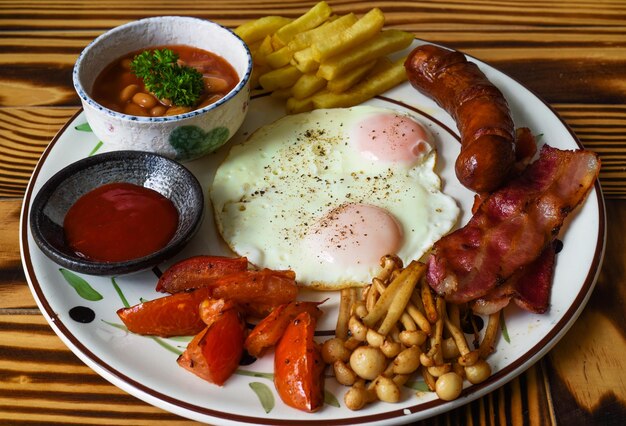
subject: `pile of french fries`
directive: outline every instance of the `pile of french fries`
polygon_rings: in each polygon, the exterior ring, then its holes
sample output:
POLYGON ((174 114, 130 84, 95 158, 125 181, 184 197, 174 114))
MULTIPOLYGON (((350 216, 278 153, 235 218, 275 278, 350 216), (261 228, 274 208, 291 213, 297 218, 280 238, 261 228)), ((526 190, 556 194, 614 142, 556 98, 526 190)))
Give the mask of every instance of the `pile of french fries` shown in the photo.
POLYGON ((393 62, 389 56, 408 47, 414 38, 412 34, 394 29, 382 30, 385 19, 380 9, 375 8, 359 18, 353 13, 339 16, 334 14, 328 4, 323 0, 295 20, 279 16, 268 16, 243 24, 234 30, 251 48, 254 64, 250 87, 260 87, 278 97, 286 99, 287 113, 303 112, 318 108, 348 107, 359 104, 390 89, 406 80, 404 65, 405 56, 393 62))
POLYGON ((475 349, 470 349, 462 328, 459 305, 449 304, 432 293, 424 278, 426 265, 415 260, 403 268, 402 263, 397 257, 388 255, 381 259, 382 270, 362 292, 359 297, 357 288, 342 290, 336 333, 336 337, 324 343, 322 353, 325 361, 331 365, 335 376, 340 383, 352 387, 345 393, 344 402, 348 408, 356 411, 372 401, 399 402, 401 394, 400 389, 414 373, 421 374, 426 385, 442 399, 451 400, 460 396, 465 379, 474 385, 485 380, 491 375, 491 368, 485 360, 494 349, 499 326, 499 312, 490 316, 482 341, 475 349))

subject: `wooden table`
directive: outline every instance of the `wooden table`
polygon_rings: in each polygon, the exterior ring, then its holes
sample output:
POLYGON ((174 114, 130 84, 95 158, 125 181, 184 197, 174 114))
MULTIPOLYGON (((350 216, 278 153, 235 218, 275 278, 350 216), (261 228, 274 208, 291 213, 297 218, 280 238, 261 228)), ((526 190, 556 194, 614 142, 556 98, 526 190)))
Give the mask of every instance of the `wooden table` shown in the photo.
MULTIPOLYGON (((526 373, 488 396, 444 415, 428 420, 424 424, 501 424, 626 425, 626 245, 626 3, 620 0, 519 2, 514 0, 402 1, 383 0, 378 2, 328 1, 337 12, 353 11, 360 15, 373 6, 380 6, 387 16, 387 26, 414 32, 417 37, 455 47, 487 62, 520 81, 554 107, 577 134, 584 146, 599 153, 603 162, 600 178, 606 200, 608 232, 606 255, 597 286, 580 319, 554 349, 526 373)), ((1 0, 0 9, 0 424, 96 424, 143 425, 193 423, 140 401, 108 383, 80 361, 50 329, 31 296, 21 264, 18 236, 19 216, 23 195, 31 172, 52 137, 79 108, 79 101, 71 85, 71 69, 78 54, 91 40, 109 28, 141 17, 161 15, 188 15, 211 19, 230 27, 266 14, 300 15, 315 2, 272 1, 136 1, 111 0, 33 1, 1 0)))

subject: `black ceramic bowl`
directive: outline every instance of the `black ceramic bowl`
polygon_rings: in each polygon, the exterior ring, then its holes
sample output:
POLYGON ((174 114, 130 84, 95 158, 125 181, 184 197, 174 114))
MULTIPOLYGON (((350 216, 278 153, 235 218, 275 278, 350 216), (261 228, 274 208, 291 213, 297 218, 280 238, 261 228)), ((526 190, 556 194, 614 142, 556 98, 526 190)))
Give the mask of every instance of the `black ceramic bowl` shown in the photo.
POLYGON ((34 240, 43 252, 56 263, 70 270, 92 275, 116 276, 151 268, 176 254, 186 245, 199 228, 202 220, 204 204, 203 191, 195 176, 183 166, 175 161, 153 153, 138 151, 117 151, 86 158, 69 165, 57 173, 44 184, 37 194, 31 206, 30 215, 30 225, 34 240), (147 256, 122 262, 101 262, 88 260, 77 255, 67 246, 64 236, 63 221, 68 210, 82 195, 102 185, 114 182, 126 182, 146 187, 155 190, 173 202, 179 212, 179 222, 175 234, 165 247, 147 256))

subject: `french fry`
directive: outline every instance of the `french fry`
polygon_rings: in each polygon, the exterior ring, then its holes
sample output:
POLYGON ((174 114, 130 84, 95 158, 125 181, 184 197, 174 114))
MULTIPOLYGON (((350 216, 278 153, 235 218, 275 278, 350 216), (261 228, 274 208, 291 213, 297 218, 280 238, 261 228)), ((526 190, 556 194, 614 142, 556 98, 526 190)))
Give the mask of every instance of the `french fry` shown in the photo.
POLYGON ((270 67, 274 69, 280 68, 284 66, 289 64, 293 55, 293 51, 287 46, 285 46, 267 55, 267 62, 270 67))
MULTIPOLYGON (((268 63, 274 68, 278 68, 290 63, 294 55, 299 51, 309 48, 313 42, 326 38, 335 33, 344 31, 357 21, 356 16, 352 13, 339 17, 332 21, 325 22, 320 26, 304 32, 296 34, 292 40, 285 46, 281 48, 268 57, 268 63)), ((303 66, 302 71, 305 72, 316 70, 319 64, 310 64, 308 60, 306 68, 303 66)), ((294 66, 298 63, 294 61, 294 66)))
POLYGON ((318 26, 327 20, 330 16, 332 12, 331 8, 325 1, 321 1, 304 14, 293 21, 283 26, 274 33, 273 42, 280 47, 286 46, 298 33, 309 30, 318 26))
POLYGON ((383 56, 405 48, 409 46, 413 39, 413 35, 409 33, 394 29, 381 32, 372 39, 349 52, 345 54, 336 56, 320 64, 318 72, 319 76, 329 80, 347 72, 347 71, 383 56))
POLYGON ((253 69, 251 74, 250 83, 250 87, 254 89, 259 86, 259 80, 260 76, 271 70, 267 64, 266 56, 273 51, 271 44, 271 36, 267 35, 260 43, 253 53, 253 69))
POLYGON ((359 82, 373 69, 376 63, 374 60, 365 64, 355 68, 336 78, 329 81, 327 85, 328 91, 335 93, 340 93, 344 92, 359 82))
POLYGON ((287 114, 294 114, 311 111, 314 107, 312 97, 309 97, 301 99, 297 99, 293 97, 288 97, 286 104, 286 110, 287 114))
POLYGON ((303 99, 309 97, 325 87, 327 82, 324 78, 318 77, 314 74, 303 74, 296 82, 293 86, 291 93, 294 98, 299 99, 303 99))
POLYGON ((376 7, 358 19, 353 13, 333 16, 330 6, 322 0, 296 19, 273 16, 258 19, 241 25, 235 30, 248 44, 251 50, 255 67, 252 76, 252 87, 262 86, 267 91, 281 90, 274 97, 287 99, 287 113, 303 112, 316 108, 348 107, 361 103, 385 91, 406 80, 403 64, 397 62, 390 66, 390 60, 384 56, 406 47, 412 41, 412 35, 398 30, 381 31, 384 18, 382 12, 376 7), (316 78, 301 75, 316 73, 316 78), (287 88, 291 88, 291 95, 287 96, 287 88), (328 81, 325 88, 321 78, 328 81))
POLYGON ((281 99, 285 100, 291 97, 291 87, 288 87, 284 88, 276 89, 271 92, 271 96, 274 98, 281 99))
MULTIPOLYGON (((388 57, 384 56, 377 59, 372 69, 366 76, 366 78, 376 75, 381 74, 390 70, 394 66, 394 62, 388 57)), ((404 59, 402 63, 403 66, 404 59)))
POLYGON ((310 73, 315 71, 319 68, 320 64, 313 58, 312 53, 312 49, 309 47, 294 53, 291 64, 298 68, 301 72, 306 73, 310 73))
POLYGON ((278 69, 267 72, 259 77, 259 82, 263 88, 263 89, 273 91, 273 90, 287 88, 293 86, 298 79, 302 74, 298 69, 290 65, 278 69))
POLYGON ((294 52, 295 52, 311 46, 315 42, 325 39, 336 33, 345 31, 358 21, 354 13, 350 13, 339 17, 334 20, 325 23, 316 28, 298 34, 286 45, 294 52))
POLYGON ((271 36, 266 36, 261 43, 258 48, 255 52, 253 56, 253 60, 254 64, 262 66, 266 68, 268 64, 266 59, 268 55, 270 55, 273 51, 271 43, 271 36))
POLYGON ((237 27, 234 31, 238 36, 242 38, 245 43, 249 45, 253 44, 258 41, 264 39, 265 37, 274 33, 282 27, 292 22, 292 19, 279 16, 267 16, 251 21, 247 22, 237 27))
POLYGON ((385 19, 381 10, 375 7, 362 17, 349 28, 344 31, 335 33, 330 37, 325 38, 317 42, 312 45, 313 55, 314 59, 320 63, 331 57, 348 51, 357 47, 373 37, 380 32, 384 24, 385 19))
POLYGON ((250 85, 251 89, 255 89, 255 88, 259 87, 259 77, 264 74, 270 70, 269 67, 260 65, 254 65, 251 74, 250 81, 250 85))
POLYGON ((407 79, 403 63, 404 59, 395 62, 391 68, 381 73, 373 75, 345 92, 339 94, 333 93, 327 90, 323 90, 313 96, 313 101, 315 108, 330 108, 347 107, 357 105, 396 86, 407 79))
POLYGON ((261 39, 247 45, 250 51, 254 59, 254 57, 261 44, 263 40, 261 39))

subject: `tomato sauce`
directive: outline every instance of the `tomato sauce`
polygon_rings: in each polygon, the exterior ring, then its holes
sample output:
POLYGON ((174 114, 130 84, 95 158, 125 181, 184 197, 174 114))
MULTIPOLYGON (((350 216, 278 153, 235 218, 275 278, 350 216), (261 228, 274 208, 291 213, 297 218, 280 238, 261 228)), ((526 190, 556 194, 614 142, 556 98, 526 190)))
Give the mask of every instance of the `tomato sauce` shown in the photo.
POLYGON ((128 183, 110 183, 99 187, 80 197, 71 207, 65 217, 63 226, 66 240, 69 246, 77 255, 91 260, 107 262, 127 261, 148 255, 164 247, 175 234, 178 224, 178 212, 173 202, 152 189, 128 183))

